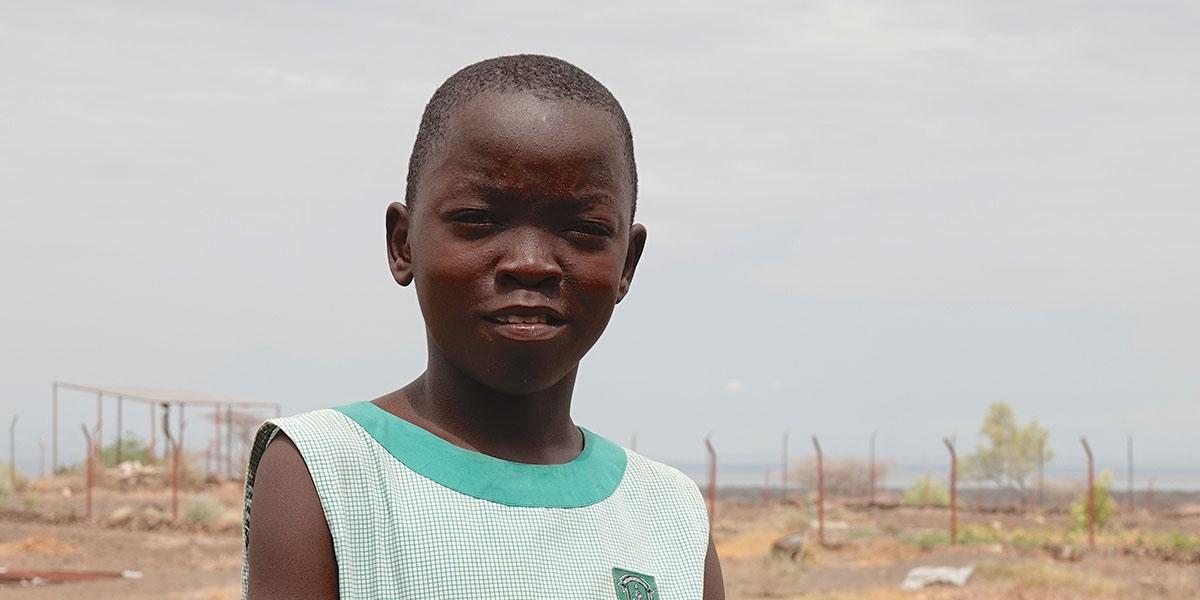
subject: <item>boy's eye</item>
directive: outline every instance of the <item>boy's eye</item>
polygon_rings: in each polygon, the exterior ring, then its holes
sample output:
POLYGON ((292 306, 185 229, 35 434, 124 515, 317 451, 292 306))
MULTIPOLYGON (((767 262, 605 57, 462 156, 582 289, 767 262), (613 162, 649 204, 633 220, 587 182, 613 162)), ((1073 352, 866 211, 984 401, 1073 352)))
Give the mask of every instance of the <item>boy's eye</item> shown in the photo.
POLYGON ((613 233, 612 229, 607 225, 602 223, 591 221, 583 221, 572 225, 567 231, 573 234, 583 236, 599 238, 604 238, 611 237, 613 233))
POLYGON ((497 222, 496 216, 486 210, 476 209, 464 209, 453 212, 449 216, 450 220, 456 223, 469 224, 492 224, 497 222))

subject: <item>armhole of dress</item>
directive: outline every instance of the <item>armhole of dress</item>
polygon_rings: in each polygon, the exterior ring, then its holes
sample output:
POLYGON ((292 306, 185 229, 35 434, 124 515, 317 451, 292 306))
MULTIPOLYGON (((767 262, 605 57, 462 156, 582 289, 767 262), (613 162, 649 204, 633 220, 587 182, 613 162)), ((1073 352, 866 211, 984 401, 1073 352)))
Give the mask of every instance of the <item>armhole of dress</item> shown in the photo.
POLYGON ((247 598, 248 594, 249 573, 248 554, 250 516, 254 482, 258 466, 265 449, 270 442, 281 429, 279 425, 272 421, 266 421, 260 427, 256 433, 248 461, 245 481, 243 511, 242 528, 243 545, 242 550, 243 557, 242 564, 242 599, 247 598))
POLYGON ((305 448, 309 445, 303 440, 303 436, 287 431, 300 429, 298 423, 288 423, 294 416, 278 420, 268 420, 258 429, 249 457, 245 482, 243 517, 243 548, 242 599, 246 598, 248 594, 249 570, 248 555, 250 528, 250 518, 253 501, 253 489, 258 467, 264 453, 270 442, 281 432, 288 436, 300 454, 316 491, 323 515, 333 543, 335 566, 338 582, 339 596, 342 595, 342 586, 345 579, 342 572, 340 528, 336 522, 331 520, 325 492, 321 483, 313 473, 305 448), (291 424, 297 426, 285 428, 285 424, 291 424))

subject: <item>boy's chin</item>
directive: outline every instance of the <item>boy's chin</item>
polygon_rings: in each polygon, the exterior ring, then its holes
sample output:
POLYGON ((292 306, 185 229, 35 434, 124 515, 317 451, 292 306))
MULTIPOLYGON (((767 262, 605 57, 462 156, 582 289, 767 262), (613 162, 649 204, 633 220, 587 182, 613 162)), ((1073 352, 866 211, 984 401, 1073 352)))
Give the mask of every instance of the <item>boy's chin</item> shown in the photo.
POLYGON ((508 396, 525 396, 548 390, 561 383, 569 373, 545 374, 540 374, 521 373, 518 377, 484 377, 477 379, 479 383, 508 396))
POLYGON ((560 384, 574 373, 577 365, 565 370, 531 369, 518 367, 514 365, 507 365, 497 369, 489 369, 488 372, 476 374, 475 378, 481 385, 506 395, 528 395, 543 392, 560 384))

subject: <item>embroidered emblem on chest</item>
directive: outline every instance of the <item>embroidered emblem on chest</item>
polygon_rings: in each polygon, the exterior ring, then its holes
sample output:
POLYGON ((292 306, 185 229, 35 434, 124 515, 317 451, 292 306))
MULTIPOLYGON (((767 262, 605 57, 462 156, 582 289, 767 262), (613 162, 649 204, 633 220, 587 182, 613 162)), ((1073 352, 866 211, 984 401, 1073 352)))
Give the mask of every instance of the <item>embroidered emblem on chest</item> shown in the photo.
POLYGON ((658 590, 653 576, 646 575, 618 568, 613 568, 613 577, 617 600, 656 600, 658 596, 658 590))

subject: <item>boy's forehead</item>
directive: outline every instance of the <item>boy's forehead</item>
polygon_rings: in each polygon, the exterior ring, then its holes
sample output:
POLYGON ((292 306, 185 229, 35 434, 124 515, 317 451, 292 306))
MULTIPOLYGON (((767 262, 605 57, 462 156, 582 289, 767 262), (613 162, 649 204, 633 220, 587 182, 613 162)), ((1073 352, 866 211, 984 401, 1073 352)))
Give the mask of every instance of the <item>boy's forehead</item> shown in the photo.
POLYGON ((633 200, 623 138, 615 118, 603 109, 569 99, 543 99, 529 93, 502 93, 486 92, 478 95, 456 109, 448 121, 444 136, 428 166, 430 175, 470 172, 476 177, 506 179, 537 175, 559 180, 558 185, 610 188, 609 193, 633 200))

